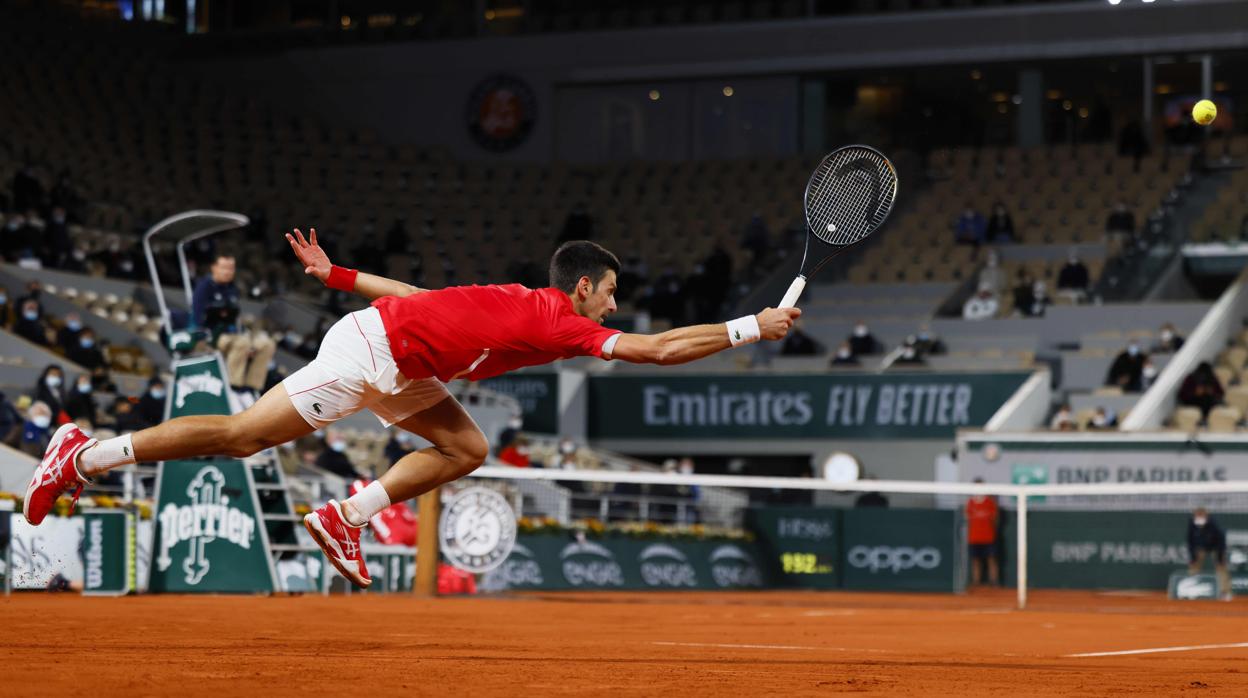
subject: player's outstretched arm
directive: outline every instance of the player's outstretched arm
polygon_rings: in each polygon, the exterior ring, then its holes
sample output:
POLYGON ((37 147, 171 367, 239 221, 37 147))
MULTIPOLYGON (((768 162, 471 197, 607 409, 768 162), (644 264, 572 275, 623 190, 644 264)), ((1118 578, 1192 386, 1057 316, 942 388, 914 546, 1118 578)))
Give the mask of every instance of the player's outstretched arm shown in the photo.
POLYGON ((696 325, 674 329, 654 335, 621 334, 612 351, 612 358, 635 363, 670 365, 685 363, 699 359, 729 348, 761 339, 772 341, 784 338, 801 312, 798 308, 769 308, 755 316, 748 316, 727 323, 696 325))
POLYGON ((317 242, 316 230, 312 228, 307 240, 299 229, 294 229, 294 234, 285 234, 300 263, 305 267, 305 274, 313 276, 328 286, 357 293, 371 300, 385 296, 406 296, 426 290, 399 281, 371 274, 334 267, 324 251, 317 242))

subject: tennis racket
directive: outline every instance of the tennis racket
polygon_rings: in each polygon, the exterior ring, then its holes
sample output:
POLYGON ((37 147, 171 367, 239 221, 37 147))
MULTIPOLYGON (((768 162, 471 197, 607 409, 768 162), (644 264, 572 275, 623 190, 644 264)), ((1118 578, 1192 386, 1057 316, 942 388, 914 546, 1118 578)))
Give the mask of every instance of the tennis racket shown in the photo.
POLYGON ((821 161, 808 182, 804 197, 804 209, 808 229, 801 267, 778 307, 783 308, 794 307, 806 285, 807 279, 842 252, 868 237, 884 223, 891 211, 896 197, 898 178, 894 167, 887 157, 871 146, 851 145, 836 149, 821 161), (815 242, 815 252, 820 261, 807 273, 807 265, 812 259, 812 238, 815 242))

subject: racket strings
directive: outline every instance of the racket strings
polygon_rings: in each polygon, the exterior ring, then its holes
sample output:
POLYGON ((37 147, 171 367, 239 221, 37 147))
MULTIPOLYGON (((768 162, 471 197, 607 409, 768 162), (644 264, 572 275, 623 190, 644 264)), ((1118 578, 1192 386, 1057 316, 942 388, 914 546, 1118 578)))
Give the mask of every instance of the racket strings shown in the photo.
POLYGON ((850 147, 842 150, 825 159, 812 176, 806 192, 806 207, 808 222, 812 233, 828 244, 839 246, 847 245, 860 241, 882 224, 891 210, 895 195, 897 179, 891 164, 874 150, 863 147, 850 147))

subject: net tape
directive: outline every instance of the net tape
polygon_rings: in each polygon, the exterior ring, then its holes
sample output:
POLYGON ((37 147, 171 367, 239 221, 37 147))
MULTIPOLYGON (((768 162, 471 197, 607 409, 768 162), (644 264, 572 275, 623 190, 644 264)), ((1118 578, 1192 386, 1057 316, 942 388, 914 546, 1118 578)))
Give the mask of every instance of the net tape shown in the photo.
POLYGON ((809 180, 805 194, 805 209, 807 222, 811 230, 819 239, 831 245, 842 246, 853 244, 868 236, 883 223, 891 211, 896 195, 898 180, 893 164, 882 154, 873 148, 856 145, 838 149, 823 159, 809 180))

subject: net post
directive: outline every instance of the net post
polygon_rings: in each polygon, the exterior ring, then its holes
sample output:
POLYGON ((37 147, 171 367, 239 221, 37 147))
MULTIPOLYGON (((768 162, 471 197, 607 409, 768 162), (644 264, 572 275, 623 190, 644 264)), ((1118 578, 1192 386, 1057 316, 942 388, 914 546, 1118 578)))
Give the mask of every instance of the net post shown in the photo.
POLYGON ((416 560, 416 571, 413 583, 413 593, 419 597, 431 598, 437 596, 437 576, 439 561, 439 526, 441 503, 441 487, 435 488, 419 496, 417 500, 419 523, 416 560))
POLYGON ((1028 538, 1027 531, 1027 521, 1028 517, 1027 504, 1028 497, 1024 487, 1018 491, 1016 511, 1017 520, 1016 567, 1017 605, 1019 610, 1025 610, 1027 602, 1027 561, 1028 555, 1027 542, 1028 538))

